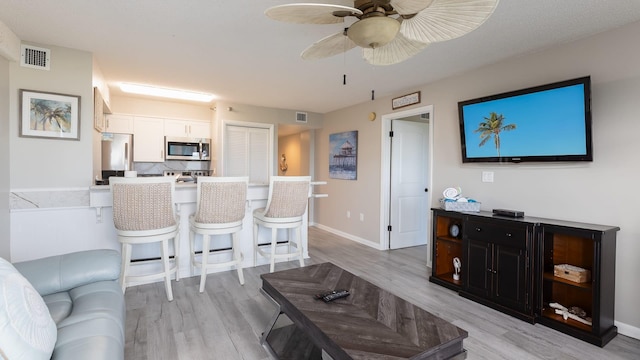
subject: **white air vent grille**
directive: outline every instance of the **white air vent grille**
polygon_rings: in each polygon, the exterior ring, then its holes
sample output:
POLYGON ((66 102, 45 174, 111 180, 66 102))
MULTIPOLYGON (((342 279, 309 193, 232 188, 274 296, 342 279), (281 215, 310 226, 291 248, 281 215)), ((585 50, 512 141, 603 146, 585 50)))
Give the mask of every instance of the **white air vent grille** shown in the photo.
POLYGON ((427 113, 422 113, 424 114, 420 114, 420 119, 425 120, 429 120, 429 115, 431 114, 427 113))
POLYGON ((28 45, 22 45, 21 54, 21 66, 26 67, 44 70, 50 70, 50 49, 41 48, 28 45))
POLYGON ((296 122, 303 123, 307 123, 307 113, 305 112, 296 112, 296 122))

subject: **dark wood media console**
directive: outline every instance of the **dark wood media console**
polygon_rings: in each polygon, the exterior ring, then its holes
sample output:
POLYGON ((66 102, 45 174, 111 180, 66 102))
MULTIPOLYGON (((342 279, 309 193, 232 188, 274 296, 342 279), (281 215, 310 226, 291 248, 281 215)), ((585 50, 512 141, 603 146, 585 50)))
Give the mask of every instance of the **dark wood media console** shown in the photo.
POLYGON ((433 212, 432 241, 432 273, 430 281, 457 291, 463 296, 528 322, 542 324, 601 347, 618 334, 614 321, 616 234, 620 227, 589 224, 532 217, 511 218, 495 215, 489 212, 455 212, 434 208, 433 212), (566 264, 590 271, 590 281, 576 282, 554 275, 554 266, 566 264), (458 281, 453 278, 453 260, 457 256, 463 264, 458 281), (459 227, 461 236, 454 237, 450 230, 453 223, 459 227), (575 315, 573 307, 581 308, 586 314, 575 315))

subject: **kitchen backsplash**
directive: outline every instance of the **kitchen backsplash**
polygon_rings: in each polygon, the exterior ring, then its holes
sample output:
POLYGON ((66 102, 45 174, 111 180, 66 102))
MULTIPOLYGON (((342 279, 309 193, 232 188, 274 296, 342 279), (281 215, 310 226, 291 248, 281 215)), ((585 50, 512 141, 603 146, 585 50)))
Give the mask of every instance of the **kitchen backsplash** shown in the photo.
POLYGON ((166 170, 177 170, 181 171, 198 170, 209 170, 209 161, 185 161, 169 160, 162 163, 154 163, 134 162, 134 170, 138 172, 138 174, 162 174, 166 170))

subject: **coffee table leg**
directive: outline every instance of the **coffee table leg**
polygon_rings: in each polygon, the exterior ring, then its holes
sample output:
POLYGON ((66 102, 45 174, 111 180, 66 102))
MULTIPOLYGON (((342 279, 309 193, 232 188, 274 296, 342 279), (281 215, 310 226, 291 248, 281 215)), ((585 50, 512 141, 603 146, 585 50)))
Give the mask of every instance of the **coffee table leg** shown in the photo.
POLYGON ((260 344, 265 347, 270 354, 271 355, 276 358, 280 358, 279 357, 267 341, 267 338, 282 313, 280 309, 280 305, 269 295, 262 289, 259 291, 268 299, 275 304, 277 308, 262 334, 260 341, 260 344))

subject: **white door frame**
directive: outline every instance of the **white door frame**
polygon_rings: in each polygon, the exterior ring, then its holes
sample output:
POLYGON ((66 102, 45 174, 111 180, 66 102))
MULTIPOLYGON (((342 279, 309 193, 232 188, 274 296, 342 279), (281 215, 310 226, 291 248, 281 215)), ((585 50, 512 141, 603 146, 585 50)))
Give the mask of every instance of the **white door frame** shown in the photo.
MULTIPOLYGON (((426 113, 430 113, 430 118, 428 123, 429 131, 428 178, 427 185, 429 190, 427 194, 428 204, 432 203, 433 163, 433 123, 434 119, 433 112, 433 104, 425 106, 403 111, 382 115, 381 119, 382 123, 381 140, 381 197, 380 222, 381 226, 380 233, 380 249, 383 250, 389 249, 389 235, 387 230, 390 214, 390 174, 391 176, 390 161, 391 139, 388 135, 391 130, 391 121, 394 120, 426 113)), ((431 262, 430 256, 431 248, 430 234, 426 234, 429 236, 427 244, 429 248, 427 261, 429 266, 431 262)), ((430 217, 424 221, 430 221, 430 217)))

